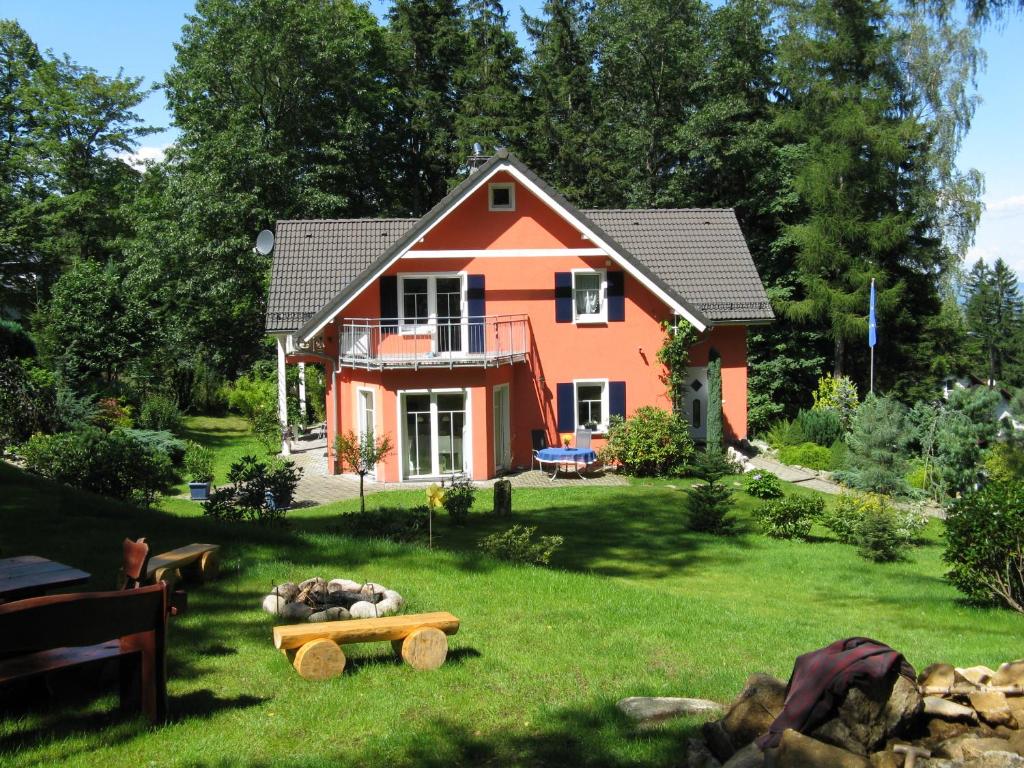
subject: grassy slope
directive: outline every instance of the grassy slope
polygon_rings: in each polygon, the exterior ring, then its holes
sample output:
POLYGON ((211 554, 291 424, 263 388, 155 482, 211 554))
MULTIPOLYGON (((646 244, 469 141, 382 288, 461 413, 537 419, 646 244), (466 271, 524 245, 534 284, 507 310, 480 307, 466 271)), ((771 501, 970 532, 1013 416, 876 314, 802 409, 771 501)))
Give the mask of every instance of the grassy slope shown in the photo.
MULTIPOLYGON (((190 613, 172 621, 170 659, 172 724, 154 730, 111 714, 112 695, 58 712, 32 707, 5 712, 0 726, 0 764, 149 765, 675 765, 695 721, 677 721, 653 733, 633 735, 615 715, 614 701, 625 695, 686 695, 728 700, 751 672, 764 670, 785 678, 795 655, 845 635, 867 634, 899 647, 918 668, 941 658, 957 664, 993 664, 1018 655, 1024 619, 1008 612, 965 608, 943 579, 937 523, 929 532, 932 540, 907 563, 881 567, 859 559, 852 549, 824 539, 810 544, 771 541, 752 532, 729 541, 682 531, 682 491, 665 483, 637 484, 627 488, 517 490, 511 522, 475 515, 465 530, 438 521, 434 549, 346 539, 331 532, 335 517, 358 506, 353 502, 295 511, 286 531, 221 526, 196 516, 187 502, 173 502, 166 511, 135 513, 101 499, 58 489, 0 464, 0 544, 2 556, 33 551, 87 568, 103 588, 114 578, 122 536, 147 534, 158 548, 196 541, 219 541, 225 545, 224 578, 190 593, 190 613), (271 620, 257 610, 261 595, 275 582, 312 575, 378 580, 403 592, 412 610, 450 610, 464 620, 447 664, 435 673, 417 673, 394 662, 385 644, 350 647, 347 674, 322 684, 301 681, 269 643, 271 620), (552 570, 498 565, 475 554, 476 539, 520 520, 567 538, 552 570)), ((370 505, 421 503, 421 491, 370 496, 370 505)), ((490 505, 490 493, 480 493, 476 510, 482 514, 490 505)), ((739 493, 742 516, 754 503, 739 493)))

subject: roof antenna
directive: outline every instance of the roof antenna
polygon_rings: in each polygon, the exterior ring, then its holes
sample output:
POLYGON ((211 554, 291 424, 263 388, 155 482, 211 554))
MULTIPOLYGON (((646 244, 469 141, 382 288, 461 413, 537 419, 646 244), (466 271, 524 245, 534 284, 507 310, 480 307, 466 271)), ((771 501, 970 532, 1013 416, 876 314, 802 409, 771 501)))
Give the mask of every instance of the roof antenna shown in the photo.
POLYGON ((467 158, 467 164, 471 173, 475 172, 476 170, 490 159, 490 156, 483 154, 483 146, 478 142, 474 142, 473 147, 473 154, 467 158))

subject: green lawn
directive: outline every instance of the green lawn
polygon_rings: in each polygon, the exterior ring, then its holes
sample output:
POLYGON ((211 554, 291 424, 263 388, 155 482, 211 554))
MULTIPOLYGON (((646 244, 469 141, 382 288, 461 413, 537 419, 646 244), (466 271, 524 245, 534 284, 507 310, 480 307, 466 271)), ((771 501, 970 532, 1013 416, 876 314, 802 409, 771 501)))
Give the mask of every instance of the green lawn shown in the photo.
MULTIPOLYGON (((160 549, 200 540, 224 544, 224 577, 189 593, 189 614, 172 620, 169 659, 172 723, 160 728, 116 716, 114 694, 52 710, 41 703, 8 706, 0 718, 0 765, 165 766, 523 765, 676 766, 697 720, 675 721, 654 732, 635 734, 616 714, 613 702, 626 695, 684 695, 729 700, 755 670, 786 678, 796 655, 846 635, 867 634, 901 649, 918 668, 934 661, 991 665, 1019 656, 1024 619, 1014 613, 964 607, 942 577, 940 524, 932 523, 928 542, 905 564, 874 565, 821 534, 814 543, 776 542, 750 531, 730 540, 685 532, 682 483, 640 483, 618 488, 558 488, 515 491, 513 521, 490 518, 491 493, 481 491, 468 527, 436 521, 435 548, 345 538, 335 533, 338 515, 357 509, 356 501, 293 511, 288 529, 220 525, 200 517, 188 501, 165 502, 161 509, 142 512, 54 486, 0 464, 0 556, 31 552, 75 564, 94 573, 94 588, 112 584, 124 535, 147 535, 160 549), (342 678, 320 683, 302 681, 270 643, 271 619, 257 610, 261 597, 274 583, 316 575, 374 580, 400 590, 413 611, 449 610, 463 620, 444 668, 419 674, 395 661, 386 643, 346 648, 350 664, 342 678), (567 538, 550 569, 508 566, 478 556, 475 541, 516 521, 567 538)), ((369 496, 369 506, 423 503, 422 490, 369 496)), ((224 438, 226 451, 239 448, 214 422, 203 429, 224 438)), ((755 502, 738 492, 740 516, 747 519, 755 502)))

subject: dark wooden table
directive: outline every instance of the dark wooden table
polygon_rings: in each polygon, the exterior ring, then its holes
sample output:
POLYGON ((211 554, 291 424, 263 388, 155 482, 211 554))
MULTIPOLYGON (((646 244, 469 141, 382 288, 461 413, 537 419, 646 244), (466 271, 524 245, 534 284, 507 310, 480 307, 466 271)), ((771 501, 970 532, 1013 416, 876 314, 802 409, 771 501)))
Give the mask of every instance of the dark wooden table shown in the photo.
POLYGON ((25 555, 11 558, 0 559, 0 602, 15 600, 41 595, 50 590, 84 583, 90 578, 90 574, 76 568, 38 556, 25 555))

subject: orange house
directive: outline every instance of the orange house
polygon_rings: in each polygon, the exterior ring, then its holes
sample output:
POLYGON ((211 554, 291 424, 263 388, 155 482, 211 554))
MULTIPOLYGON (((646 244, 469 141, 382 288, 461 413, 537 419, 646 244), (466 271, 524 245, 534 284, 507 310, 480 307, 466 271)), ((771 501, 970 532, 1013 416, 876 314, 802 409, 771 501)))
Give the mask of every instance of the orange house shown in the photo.
POLYGON ((267 331, 277 338, 282 421, 286 419, 284 374, 287 363, 322 364, 325 371, 328 446, 341 431, 389 435, 396 450, 375 469, 378 481, 423 481, 461 471, 479 480, 531 464, 531 451, 540 435, 556 446, 559 434, 589 428, 600 446, 612 415, 628 416, 643 405, 671 408, 656 355, 664 340, 663 322, 681 318, 695 327, 700 340, 691 351, 685 402, 680 405, 698 442, 705 436, 707 404, 706 364, 713 349, 722 359, 723 412, 727 439, 742 440, 747 434, 746 326, 771 321, 771 308, 732 209, 578 210, 510 153, 502 150, 474 171, 420 219, 278 221, 268 305, 267 331))

